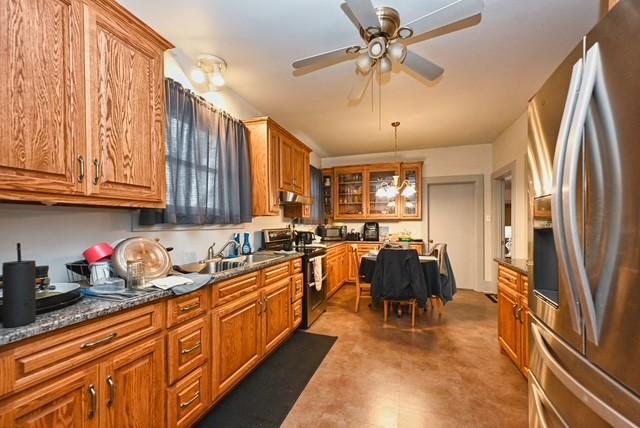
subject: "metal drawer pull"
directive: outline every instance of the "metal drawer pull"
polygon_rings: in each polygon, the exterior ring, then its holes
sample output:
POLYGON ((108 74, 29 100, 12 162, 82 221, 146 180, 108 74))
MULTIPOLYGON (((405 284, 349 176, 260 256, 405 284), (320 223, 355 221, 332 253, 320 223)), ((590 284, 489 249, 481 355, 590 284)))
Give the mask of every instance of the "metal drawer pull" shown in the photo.
POLYGON ((108 336, 102 339, 92 342, 88 342, 84 343, 81 345, 81 349, 88 349, 93 348, 97 346, 111 342, 113 339, 117 337, 117 333, 115 332, 113 333, 112 333, 108 336))
POLYGON ((82 183, 84 179, 85 175, 85 161, 83 156, 78 154, 77 159, 79 163, 80 168, 80 172, 77 178, 79 183, 82 183))
POLYGON ((544 408, 548 408, 559 421, 562 426, 566 428, 569 428, 569 426, 559 413, 557 409, 549 399, 538 382, 534 375, 530 373, 530 377, 529 378, 532 396, 534 400, 535 408, 539 417, 539 419, 543 428, 548 428, 549 424, 545 415, 544 408))
POLYGON ((188 312, 199 307, 200 305, 200 303, 198 302, 184 307, 182 307, 180 308, 180 312, 183 313, 188 312))
POLYGON ((193 398, 192 398, 186 402, 180 404, 180 408, 183 409, 187 407, 197 400, 199 398, 200 394, 198 391, 194 396, 193 398))
POLYGON ((201 342, 197 342, 194 346, 188 349, 181 350, 181 354, 188 354, 199 348, 201 346, 201 342))
POLYGON ((96 185, 99 183, 101 175, 100 166, 100 162, 98 159, 94 159, 93 163, 95 168, 95 175, 93 180, 93 184, 96 185))
POLYGON ((91 419, 95 416, 97 407, 97 395, 96 390, 93 384, 89 384, 88 390, 91 396, 91 407, 88 414, 88 418, 91 419))
POLYGON ((116 394, 115 388, 115 384, 113 380, 111 375, 110 374, 107 378, 107 383, 109 387, 109 391, 110 395, 108 400, 107 403, 107 407, 112 407, 115 401, 115 392, 116 394))

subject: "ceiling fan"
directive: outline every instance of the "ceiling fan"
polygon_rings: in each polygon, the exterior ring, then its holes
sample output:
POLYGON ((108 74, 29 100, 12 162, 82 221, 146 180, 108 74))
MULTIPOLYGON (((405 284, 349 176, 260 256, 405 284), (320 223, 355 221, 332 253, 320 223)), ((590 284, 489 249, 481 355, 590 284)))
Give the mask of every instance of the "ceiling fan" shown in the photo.
POLYGON ((357 77, 349 95, 349 100, 356 101, 362 97, 372 78, 375 68, 380 75, 391 71, 393 61, 401 64, 430 81, 437 79, 445 71, 442 67, 413 52, 407 50, 406 45, 413 42, 422 35, 480 14, 483 8, 483 0, 456 0, 402 26, 398 11, 390 7, 373 7, 371 0, 347 0, 340 6, 356 27, 364 42, 364 46, 354 45, 330 51, 295 61, 292 65, 295 70, 313 66, 320 66, 326 63, 331 64, 356 57, 357 77))

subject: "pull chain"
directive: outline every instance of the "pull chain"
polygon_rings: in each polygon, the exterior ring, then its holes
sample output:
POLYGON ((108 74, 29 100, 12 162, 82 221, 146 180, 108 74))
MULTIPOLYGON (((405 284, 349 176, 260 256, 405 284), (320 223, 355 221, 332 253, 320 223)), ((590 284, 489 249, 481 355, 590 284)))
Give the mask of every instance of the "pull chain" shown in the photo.
POLYGON ((378 93, 379 97, 379 131, 381 131, 381 119, 382 113, 381 115, 382 107, 382 99, 381 94, 382 80, 381 65, 379 61, 378 66, 378 73, 379 89, 378 93))

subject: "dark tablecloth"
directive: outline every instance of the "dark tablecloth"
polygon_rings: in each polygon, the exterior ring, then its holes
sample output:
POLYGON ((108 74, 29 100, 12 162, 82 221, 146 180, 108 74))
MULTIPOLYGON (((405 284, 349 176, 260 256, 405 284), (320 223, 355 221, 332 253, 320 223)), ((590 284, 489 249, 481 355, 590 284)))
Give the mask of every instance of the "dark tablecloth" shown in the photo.
MULTIPOLYGON (((428 296, 440 296, 441 294, 438 264, 436 260, 420 260, 421 265, 425 278, 427 286, 428 296)), ((364 278, 365 281, 370 283, 372 280, 376 265, 376 261, 368 256, 364 256, 361 260, 359 271, 360 276, 364 278)))

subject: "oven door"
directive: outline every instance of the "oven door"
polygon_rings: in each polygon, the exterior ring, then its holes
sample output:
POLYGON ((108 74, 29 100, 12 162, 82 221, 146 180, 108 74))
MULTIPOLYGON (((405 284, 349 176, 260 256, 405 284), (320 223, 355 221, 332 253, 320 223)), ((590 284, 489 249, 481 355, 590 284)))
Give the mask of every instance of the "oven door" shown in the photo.
POLYGON ((303 328, 307 328, 325 311, 326 305, 327 272, 326 255, 310 258, 305 267, 304 279, 305 283, 303 301, 303 328), (322 268, 322 277, 316 278, 314 270, 314 260, 321 260, 322 268))

